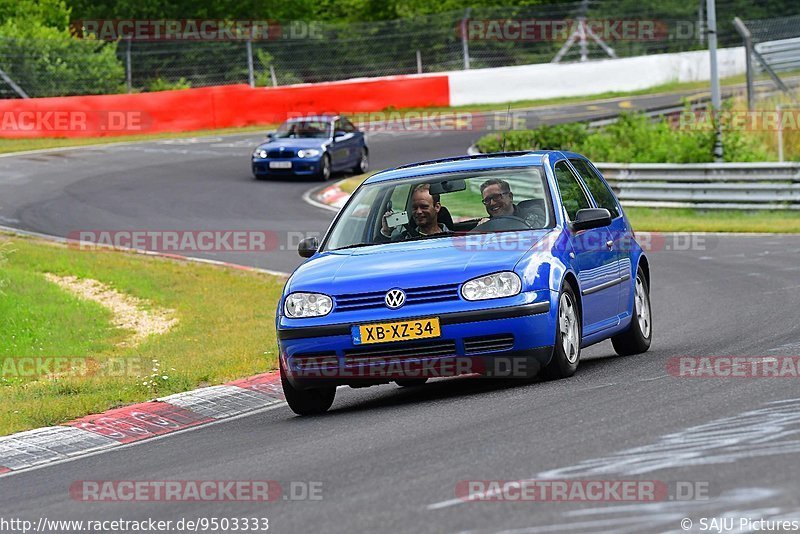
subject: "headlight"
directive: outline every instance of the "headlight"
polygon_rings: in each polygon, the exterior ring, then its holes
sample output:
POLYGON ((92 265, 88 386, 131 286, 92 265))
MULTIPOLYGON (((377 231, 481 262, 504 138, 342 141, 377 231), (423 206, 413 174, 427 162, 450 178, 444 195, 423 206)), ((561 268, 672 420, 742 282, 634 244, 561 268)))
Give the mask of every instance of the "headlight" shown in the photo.
POLYGON ((318 156, 322 153, 319 149, 302 149, 297 152, 298 157, 303 158, 310 158, 318 156))
POLYGON ((479 277, 468 281, 462 286, 461 293, 464 299, 471 301, 490 299, 512 296, 518 294, 521 289, 521 281, 518 275, 513 272, 507 271, 479 277))
POLYGON ((332 310, 332 299, 326 295, 315 293, 307 293, 299 292, 290 294, 285 300, 284 306, 284 310, 287 317, 294 318, 317 317, 326 315, 332 310))
POLYGON ((267 157, 267 151, 262 149, 257 149, 253 152, 253 156, 256 157, 263 159, 267 157))

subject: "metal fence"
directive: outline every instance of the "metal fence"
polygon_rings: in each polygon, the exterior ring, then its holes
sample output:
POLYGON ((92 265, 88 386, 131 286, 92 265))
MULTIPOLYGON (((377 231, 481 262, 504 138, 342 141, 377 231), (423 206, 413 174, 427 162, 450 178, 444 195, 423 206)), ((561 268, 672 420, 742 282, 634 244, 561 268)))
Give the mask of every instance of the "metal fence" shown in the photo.
POLYGON ((777 210, 785 209, 800 210, 800 162, 785 163, 716 163, 694 164, 639 164, 597 163, 598 168, 626 206, 664 207, 686 207, 710 209, 777 210))
MULTIPOLYGON (((151 90, 251 82, 257 86, 285 85, 290 83, 332 81, 341 79, 539 63, 575 61, 702 49, 706 46, 704 0, 661 2, 654 0, 585 0, 548 5, 515 7, 480 7, 400 20, 339 24, 310 21, 286 22, 284 32, 276 39, 245 41, 193 41, 183 40, 98 42, 87 41, 55 46, 46 42, 23 41, 0 37, 0 68, 30 96, 50 96, 151 90), (465 23, 516 21, 568 21, 571 33, 511 39, 487 33, 476 36, 464 31, 465 23), (645 21, 655 23, 659 31, 653 38, 587 34, 573 23, 583 19, 604 22, 613 29, 614 23, 645 21), (110 54, 115 56, 114 66, 100 60, 86 67, 88 57, 110 54), (314 31, 293 31, 293 24, 314 31)), ((731 23, 733 17, 800 13, 800 5, 794 0, 775 0, 763 7, 744 0, 717 0, 720 46, 736 46, 741 42, 731 23)), ((10 98, 18 96, 0 76, 0 97, 10 98)))

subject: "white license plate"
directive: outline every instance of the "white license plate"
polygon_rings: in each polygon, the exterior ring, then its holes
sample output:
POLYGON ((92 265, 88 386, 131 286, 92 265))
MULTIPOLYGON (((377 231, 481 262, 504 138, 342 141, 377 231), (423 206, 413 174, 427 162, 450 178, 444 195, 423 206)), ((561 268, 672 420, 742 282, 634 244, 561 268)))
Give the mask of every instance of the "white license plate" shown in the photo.
POLYGON ((272 169, 288 169, 292 168, 292 162, 290 161, 271 161, 268 166, 272 169))

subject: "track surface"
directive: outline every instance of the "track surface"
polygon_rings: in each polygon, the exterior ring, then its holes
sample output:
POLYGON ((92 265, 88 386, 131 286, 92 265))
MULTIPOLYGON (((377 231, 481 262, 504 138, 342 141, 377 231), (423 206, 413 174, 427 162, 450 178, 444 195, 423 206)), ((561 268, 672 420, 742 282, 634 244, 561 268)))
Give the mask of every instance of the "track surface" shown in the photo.
MULTIPOLYGON (((800 519, 796 461, 800 448, 800 395, 795 378, 680 378, 669 375, 666 362, 673 356, 746 355, 775 356, 800 354, 800 236, 736 237, 707 236, 688 249, 651 251, 655 335, 651 352, 633 357, 615 357, 609 341, 588 349, 576 377, 558 382, 518 384, 468 378, 435 381, 421 388, 401 389, 391 385, 359 390, 340 389, 332 411, 324 417, 296 418, 284 407, 139 445, 0 479, 0 509, 4 518, 49 519, 170 519, 206 517, 268 517, 273 532, 382 530, 412 532, 525 530, 531 532, 620 532, 681 531, 680 519, 716 516, 800 519), (709 500, 632 503, 464 503, 454 499, 459 480, 513 480, 545 476, 586 480, 633 479, 708 483, 709 500), (323 501, 258 503, 86 503, 69 499, 70 483, 83 480, 236 480, 321 481, 323 501), (716 422, 715 432, 692 427, 716 422)), ((299 202, 299 195, 313 183, 251 182, 246 159, 248 147, 209 147, 225 140, 185 145, 154 143, 137 148, 112 148, 0 160, 0 212, 19 227, 63 235, 78 228, 186 228, 251 227, 258 222, 268 229, 322 230, 332 215, 299 202)), ((376 166, 387 166, 422 158, 462 153, 473 134, 446 134, 412 138, 375 135, 372 146, 376 166)), ((297 264, 292 251, 238 261, 283 270, 297 264)))

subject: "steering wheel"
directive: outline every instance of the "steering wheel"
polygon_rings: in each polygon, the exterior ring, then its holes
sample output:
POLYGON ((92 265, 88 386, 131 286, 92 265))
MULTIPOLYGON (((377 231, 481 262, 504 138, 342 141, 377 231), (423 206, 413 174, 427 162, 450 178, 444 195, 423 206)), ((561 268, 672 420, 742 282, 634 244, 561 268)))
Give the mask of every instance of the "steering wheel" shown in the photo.
POLYGON ((519 222, 526 227, 522 229, 532 229, 533 227, 526 221, 520 217, 509 215, 502 215, 490 218, 488 221, 475 227, 472 231, 495 231, 520 230, 517 224, 512 224, 515 222, 519 222))
POLYGON ((547 220, 547 216, 545 210, 538 206, 531 209, 529 213, 530 218, 533 222, 532 228, 542 228, 546 226, 547 220))

